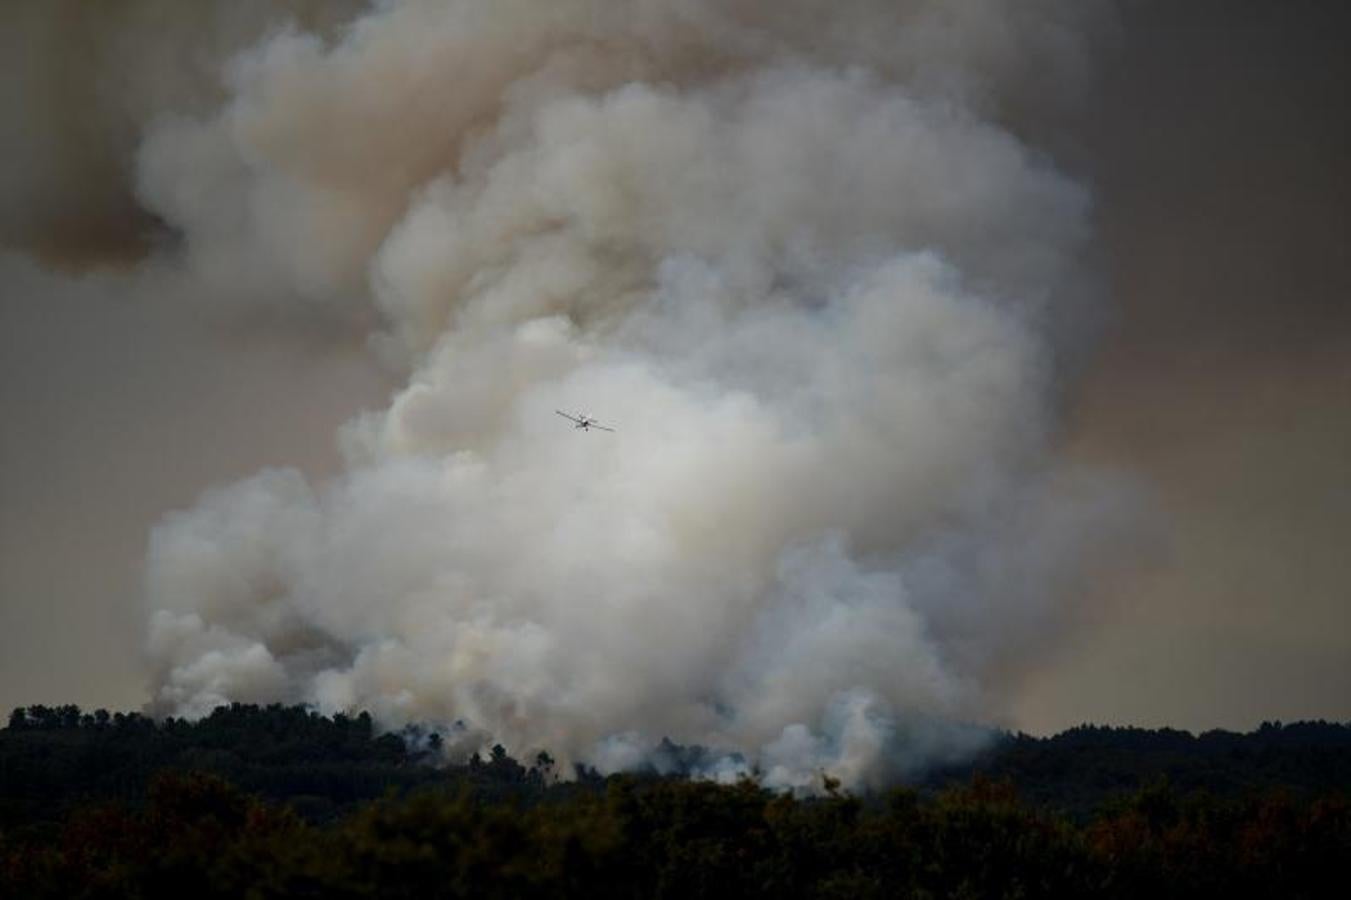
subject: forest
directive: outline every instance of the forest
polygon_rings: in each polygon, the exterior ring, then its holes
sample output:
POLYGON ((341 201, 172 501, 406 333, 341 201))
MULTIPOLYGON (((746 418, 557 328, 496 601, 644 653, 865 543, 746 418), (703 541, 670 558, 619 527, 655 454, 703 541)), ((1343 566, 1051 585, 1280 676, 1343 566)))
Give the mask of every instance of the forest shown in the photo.
MULTIPOLYGON (((752 776, 730 785, 652 770, 605 777, 583 767, 561 774, 547 751, 519 762, 498 745, 484 756, 447 764, 425 730, 381 734, 368 714, 323 716, 303 707, 231 705, 197 721, 39 705, 15 710, 0 735, 0 896, 9 897, 834 897, 1327 897, 1351 851, 1351 726, 1332 723, 1267 724, 1248 734, 1083 726, 1048 738, 1002 733, 979 757, 883 792, 849 793, 824 774, 818 795, 799 797, 766 789, 752 776)), ((675 758, 696 759, 700 749, 669 746, 675 758)))

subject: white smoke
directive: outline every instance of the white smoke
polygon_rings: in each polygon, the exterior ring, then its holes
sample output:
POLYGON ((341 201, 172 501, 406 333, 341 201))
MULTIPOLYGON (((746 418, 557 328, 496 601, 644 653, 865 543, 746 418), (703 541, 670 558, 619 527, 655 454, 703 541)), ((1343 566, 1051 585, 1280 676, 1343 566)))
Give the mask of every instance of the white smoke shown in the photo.
POLYGON ((372 349, 409 376, 386 410, 358 416, 342 433, 348 473, 321 485, 294 471, 266 471, 168 517, 152 536, 147 569, 156 710, 196 716, 225 701, 306 701, 326 710, 368 707, 385 723, 456 720, 520 753, 540 748, 609 770, 635 764, 663 737, 733 751, 776 786, 809 787, 823 768, 852 785, 878 783, 924 761, 970 748, 971 732, 936 723, 986 713, 984 680, 1040 648, 1112 533, 1121 502, 1111 485, 1055 469, 1056 358, 1081 309, 1088 203, 1084 190, 1016 136, 1009 123, 1034 91, 1079 81, 1089 3, 819 2, 382 2, 331 39, 296 28, 272 33, 229 64, 226 102, 210 115, 159 117, 139 146, 139 200, 183 238, 151 264, 202 298, 376 311, 383 325, 372 349), (615 433, 574 432, 557 409, 595 414, 615 433))

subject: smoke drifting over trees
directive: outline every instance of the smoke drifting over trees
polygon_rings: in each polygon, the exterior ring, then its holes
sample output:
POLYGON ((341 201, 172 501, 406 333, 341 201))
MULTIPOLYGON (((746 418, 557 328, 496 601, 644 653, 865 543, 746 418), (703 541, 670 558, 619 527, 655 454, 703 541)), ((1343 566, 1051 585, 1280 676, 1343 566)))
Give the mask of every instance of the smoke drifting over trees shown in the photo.
MULTIPOLYGON (((284 21, 263 8, 201 5, 179 26, 202 44, 169 53, 160 4, 130 4, 86 26, 112 49, 92 66, 137 61, 80 122, 114 136, 80 150, 82 172, 125 170, 124 193, 90 195, 38 166, 22 173, 50 222, 9 206, 11 242, 78 265, 91 251, 70 223, 136 223, 152 249, 114 276, 132 295, 180 297, 230 315, 267 315, 371 332, 370 350, 403 381, 386 407, 354 418, 340 432, 346 470, 330 480, 274 469, 214 491, 154 529, 145 568, 155 711, 195 717, 226 701, 310 703, 325 711, 369 707, 383 723, 463 720, 463 753, 496 739, 520 756, 540 748, 608 770, 634 765, 664 736, 728 751, 715 776, 756 764, 775 787, 815 784, 823 768, 852 785, 880 782, 923 762, 967 751, 978 738, 945 722, 990 714, 987 679, 1044 648, 1063 620, 1062 602, 1119 552, 1133 503, 1115 479, 1063 466, 1056 454, 1058 383, 1094 317, 1088 191, 1054 166, 1033 135, 1085 78, 1084 38, 1099 20, 1098 4, 962 2, 753 3, 465 2, 381 4, 367 10, 301 5, 284 21), (619 431, 595 436, 560 429, 554 408, 594 412, 619 431), (202 84, 176 79, 185 54, 202 84), (49 199, 69 186, 71 211, 49 199)), ((70 128, 55 121, 38 130, 66 147, 70 128)), ((26 8, 26 16, 61 18, 59 6, 26 8)))

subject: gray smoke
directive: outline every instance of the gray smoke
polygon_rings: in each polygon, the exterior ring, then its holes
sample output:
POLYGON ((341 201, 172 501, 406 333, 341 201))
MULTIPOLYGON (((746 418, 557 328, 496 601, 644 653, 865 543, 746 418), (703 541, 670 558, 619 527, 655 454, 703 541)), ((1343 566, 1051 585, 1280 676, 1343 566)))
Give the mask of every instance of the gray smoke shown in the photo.
POLYGON ((807 788, 823 770, 860 786, 972 746, 973 731, 941 723, 989 715, 988 681, 1046 645, 1063 620, 1063 604, 1111 553, 1128 500, 1113 481, 1059 465, 1055 453, 1058 366, 1093 301, 1080 261, 1090 241, 1087 192, 1018 135, 1032 105, 1072 101, 1097 4, 1077 2, 640 2, 380 2, 345 25, 271 24, 225 62, 218 97, 158 104, 134 134, 136 204, 175 237, 136 266, 145 291, 176 291, 224 309, 267 307, 378 324, 371 351, 407 377, 385 409, 358 415, 340 433, 347 472, 317 485, 295 470, 265 471, 166 518, 152 534, 147 565, 155 711, 194 716, 228 700, 309 702, 324 710, 369 708, 385 723, 462 720, 466 736, 615 769, 640 761, 663 736, 736 752, 715 775, 757 765, 771 784, 807 788), (616 433, 573 432, 555 409, 593 413, 616 433))

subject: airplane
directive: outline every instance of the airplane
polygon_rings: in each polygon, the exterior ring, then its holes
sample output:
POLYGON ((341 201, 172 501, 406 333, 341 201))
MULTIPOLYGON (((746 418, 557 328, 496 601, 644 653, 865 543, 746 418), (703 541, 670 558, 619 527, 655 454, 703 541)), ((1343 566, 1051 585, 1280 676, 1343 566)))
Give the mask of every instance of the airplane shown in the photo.
POLYGON ((589 430, 593 428, 610 432, 614 432, 616 430, 600 424, 594 419, 584 415, 574 416, 559 410, 555 410, 557 414, 564 417, 575 423, 574 427, 578 429, 589 430))

